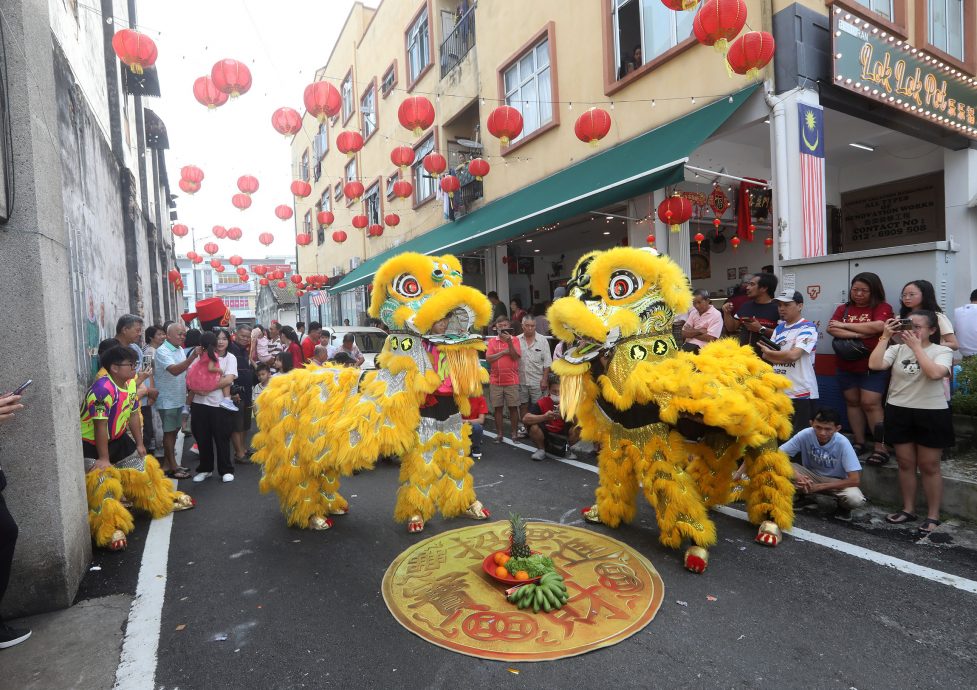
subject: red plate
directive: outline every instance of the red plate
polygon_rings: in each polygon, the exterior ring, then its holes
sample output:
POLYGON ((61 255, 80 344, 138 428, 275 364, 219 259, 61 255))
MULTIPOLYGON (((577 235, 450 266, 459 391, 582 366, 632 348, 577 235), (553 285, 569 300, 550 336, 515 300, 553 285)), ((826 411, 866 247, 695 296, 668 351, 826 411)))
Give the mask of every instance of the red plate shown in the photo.
POLYGON ((483 570, 496 581, 509 585, 513 585, 531 583, 535 583, 539 581, 541 577, 530 578, 526 580, 519 580, 513 577, 500 577, 495 574, 495 570, 498 566, 494 563, 494 558, 496 551, 488 555, 483 561, 483 570))

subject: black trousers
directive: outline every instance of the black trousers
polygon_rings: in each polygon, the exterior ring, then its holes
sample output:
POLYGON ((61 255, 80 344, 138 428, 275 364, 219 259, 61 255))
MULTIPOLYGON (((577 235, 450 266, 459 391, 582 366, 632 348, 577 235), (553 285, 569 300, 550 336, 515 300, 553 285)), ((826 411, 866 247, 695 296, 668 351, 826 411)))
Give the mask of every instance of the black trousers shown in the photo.
POLYGON ((150 448, 156 448, 153 419, 153 409, 151 405, 145 405, 140 408, 143 422, 143 442, 145 447, 150 448))
POLYGON ((198 446, 199 456, 198 472, 213 472, 216 457, 217 472, 222 475, 235 473, 230 452, 230 440, 234 413, 219 407, 214 407, 194 402, 191 406, 191 429, 198 446))
POLYGON ((9 581, 15 545, 18 535, 18 528, 5 503, 2 492, 0 492, 0 603, 3 600, 9 581))

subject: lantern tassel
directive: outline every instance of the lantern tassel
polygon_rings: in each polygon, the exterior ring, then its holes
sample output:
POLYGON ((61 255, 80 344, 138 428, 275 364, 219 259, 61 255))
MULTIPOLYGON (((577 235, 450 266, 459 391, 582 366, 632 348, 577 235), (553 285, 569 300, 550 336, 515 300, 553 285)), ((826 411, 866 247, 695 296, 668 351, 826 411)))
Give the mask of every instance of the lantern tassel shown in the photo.
POLYGON ((672 224, 668 226, 670 227, 669 228, 672 233, 679 233, 681 230, 681 225, 679 224, 672 224))
POLYGON ((753 67, 748 70, 746 75, 749 80, 754 81, 759 80, 760 73, 759 68, 753 67))
POLYGON ((686 11, 694 9, 698 3, 698 0, 683 0, 682 5, 682 10, 686 11))
POLYGON ((510 140, 508 136, 502 135, 504 136, 500 137, 500 142, 503 147, 508 147, 510 143, 510 140))
POLYGON ((734 78, 735 73, 732 67, 727 58, 724 62, 726 68, 727 76, 730 80, 734 78))
POLYGON ((142 66, 138 63, 133 63, 129 65, 129 66, 132 73, 136 75, 143 75, 144 71, 142 66))
POLYGON ((413 129, 413 133, 415 137, 419 137, 422 133, 423 131, 420 127, 416 127, 413 129))
POLYGON ((599 144, 599 140, 595 138, 589 142, 590 147, 595 149, 598 148, 599 144))
POLYGON ((728 52, 728 48, 729 44, 728 40, 724 38, 720 38, 715 42, 714 46, 716 51, 724 55, 728 52))

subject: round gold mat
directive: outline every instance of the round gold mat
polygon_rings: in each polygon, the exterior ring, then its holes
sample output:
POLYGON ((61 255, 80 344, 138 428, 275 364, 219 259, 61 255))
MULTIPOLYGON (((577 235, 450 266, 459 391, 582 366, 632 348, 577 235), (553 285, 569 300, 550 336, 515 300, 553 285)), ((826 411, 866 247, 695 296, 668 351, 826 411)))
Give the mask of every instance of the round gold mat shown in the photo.
POLYGON ((482 571, 482 561, 489 553, 508 548, 508 521, 490 522, 438 534, 411 547, 397 557, 383 576, 382 592, 390 612, 407 629, 433 644, 467 655, 503 661, 538 661, 564 658, 615 644, 639 631, 651 621, 662 603, 664 588, 661 577, 647 559, 622 542, 589 530, 552 523, 529 523, 527 532, 529 547, 550 557, 564 578, 571 598, 560 611, 533 613, 532 608, 520 610, 504 598, 504 587, 482 571))

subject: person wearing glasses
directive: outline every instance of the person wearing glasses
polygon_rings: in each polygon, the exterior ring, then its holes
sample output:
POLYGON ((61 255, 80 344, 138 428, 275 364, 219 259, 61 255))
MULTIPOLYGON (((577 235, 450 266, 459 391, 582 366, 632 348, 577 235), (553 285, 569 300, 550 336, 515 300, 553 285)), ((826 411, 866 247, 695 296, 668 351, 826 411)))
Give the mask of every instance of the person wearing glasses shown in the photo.
POLYGON ((723 321, 727 333, 738 335, 740 345, 750 345, 759 357, 763 354, 758 345, 761 336, 770 337, 779 320, 779 310, 772 297, 776 294, 778 278, 770 273, 758 273, 747 282, 747 300, 737 309, 731 300, 723 305, 723 321))

